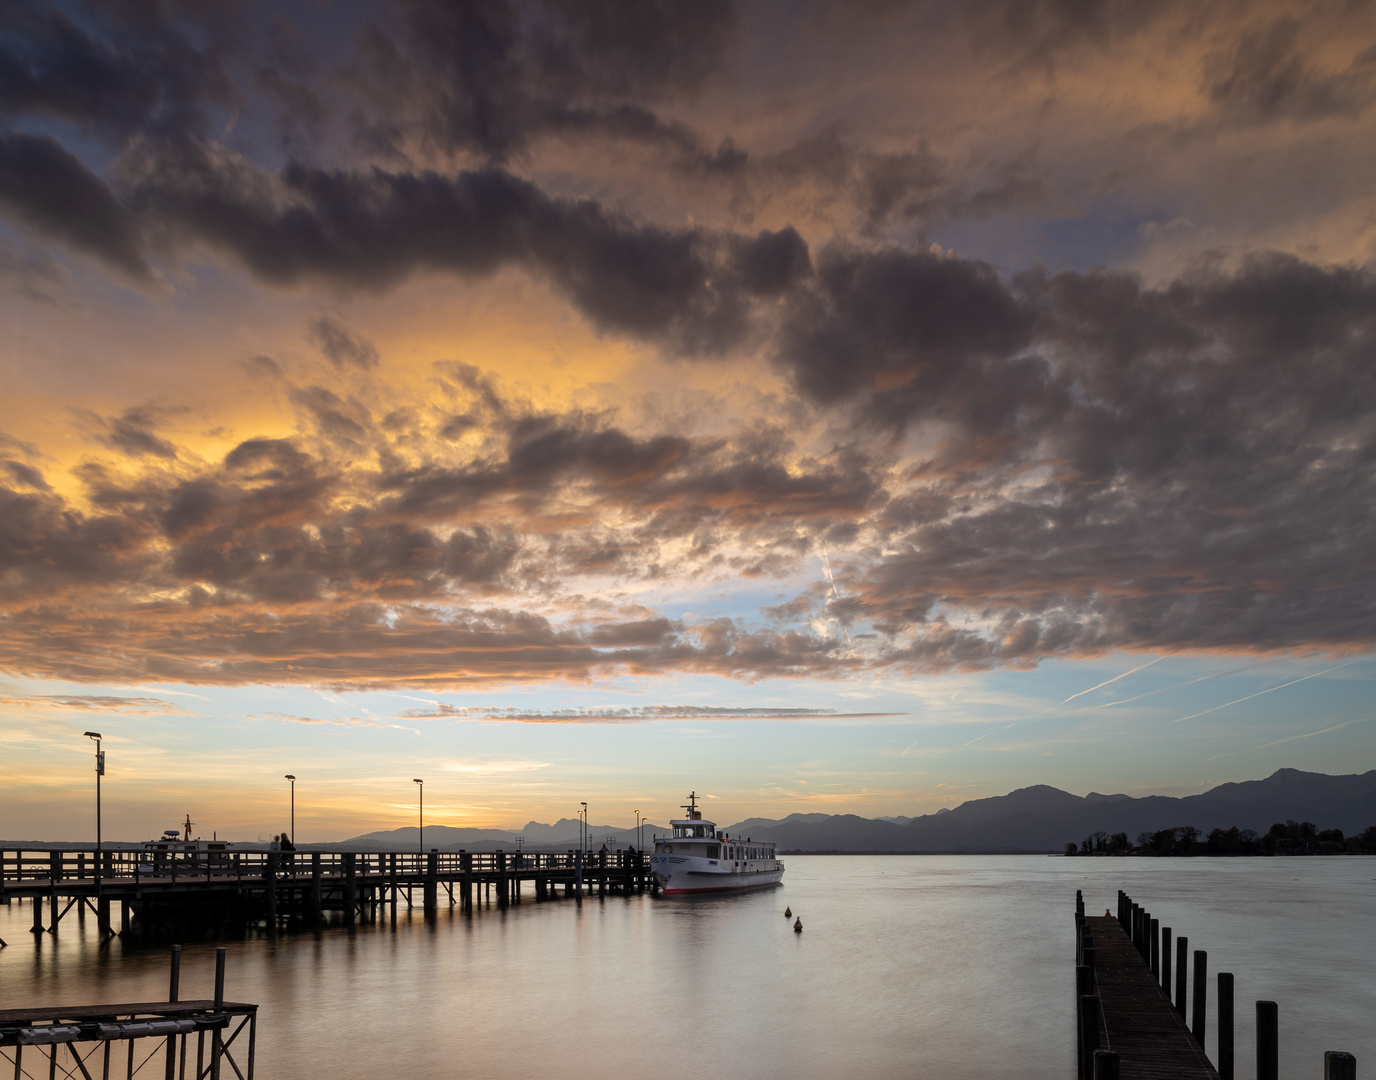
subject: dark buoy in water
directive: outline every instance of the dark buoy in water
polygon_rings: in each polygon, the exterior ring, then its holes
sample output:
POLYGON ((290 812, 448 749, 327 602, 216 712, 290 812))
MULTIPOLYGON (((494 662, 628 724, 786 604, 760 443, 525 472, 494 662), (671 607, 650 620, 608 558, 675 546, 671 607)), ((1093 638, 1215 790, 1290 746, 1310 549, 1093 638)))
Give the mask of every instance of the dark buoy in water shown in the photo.
POLYGON ((787 918, 792 916, 791 908, 786 907, 785 914, 786 919, 787 918))
POLYGON ((794 921, 793 929, 795 933, 801 933, 803 928, 800 917, 794 921))

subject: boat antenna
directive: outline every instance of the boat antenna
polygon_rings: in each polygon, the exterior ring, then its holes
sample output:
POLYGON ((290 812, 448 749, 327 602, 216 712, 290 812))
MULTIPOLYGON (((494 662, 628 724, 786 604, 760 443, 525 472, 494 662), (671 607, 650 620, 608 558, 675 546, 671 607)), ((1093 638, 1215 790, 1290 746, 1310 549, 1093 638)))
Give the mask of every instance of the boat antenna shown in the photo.
POLYGON ((185 841, 191 841, 191 829, 196 823, 191 821, 188 813, 184 822, 185 830, 185 841))
POLYGON ((681 807, 689 812, 688 816, 690 820, 696 820, 699 816, 696 806, 696 796, 695 791, 690 793, 690 803, 681 807))

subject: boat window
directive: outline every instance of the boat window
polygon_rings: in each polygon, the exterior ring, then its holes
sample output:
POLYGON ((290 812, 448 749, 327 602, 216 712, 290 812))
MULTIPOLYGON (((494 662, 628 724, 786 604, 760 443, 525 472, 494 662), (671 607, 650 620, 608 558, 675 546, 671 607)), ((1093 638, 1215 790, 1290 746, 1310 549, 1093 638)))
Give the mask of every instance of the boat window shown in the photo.
POLYGON ((719 859, 720 855, 720 845, 716 844, 711 844, 707 846, 707 857, 710 859, 719 859))

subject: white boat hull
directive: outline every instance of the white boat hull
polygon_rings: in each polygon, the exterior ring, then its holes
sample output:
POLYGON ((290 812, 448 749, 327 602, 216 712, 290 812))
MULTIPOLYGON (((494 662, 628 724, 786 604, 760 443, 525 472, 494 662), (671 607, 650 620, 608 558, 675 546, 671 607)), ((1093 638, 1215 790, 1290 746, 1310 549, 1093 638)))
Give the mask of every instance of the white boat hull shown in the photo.
POLYGON ((667 858, 658 855, 652 862, 653 870, 665 896, 746 891, 780 884, 784 871, 782 866, 772 869, 737 872, 732 870, 698 869, 691 865, 699 860, 671 864, 667 858))

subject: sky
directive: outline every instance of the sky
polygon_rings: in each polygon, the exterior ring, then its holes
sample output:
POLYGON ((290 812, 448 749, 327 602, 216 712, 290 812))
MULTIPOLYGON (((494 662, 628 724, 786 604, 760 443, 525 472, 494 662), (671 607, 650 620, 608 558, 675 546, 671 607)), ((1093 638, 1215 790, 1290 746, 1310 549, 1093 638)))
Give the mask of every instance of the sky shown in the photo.
POLYGON ((413 823, 424 778, 427 824, 504 827, 571 816, 587 800, 595 824, 667 819, 694 789, 721 823, 800 812, 916 815, 1041 782, 1073 791, 1186 794, 1289 767, 1343 774, 1376 768, 1376 194, 1376 8, 1369 4, 1075 0, 818 4, 719 0, 225 3, 17 1, 0 11, 0 838, 94 838, 93 730, 105 736, 104 836, 146 839, 190 815, 199 833, 254 840, 288 828, 289 774, 295 775, 297 840, 332 840, 413 823))

